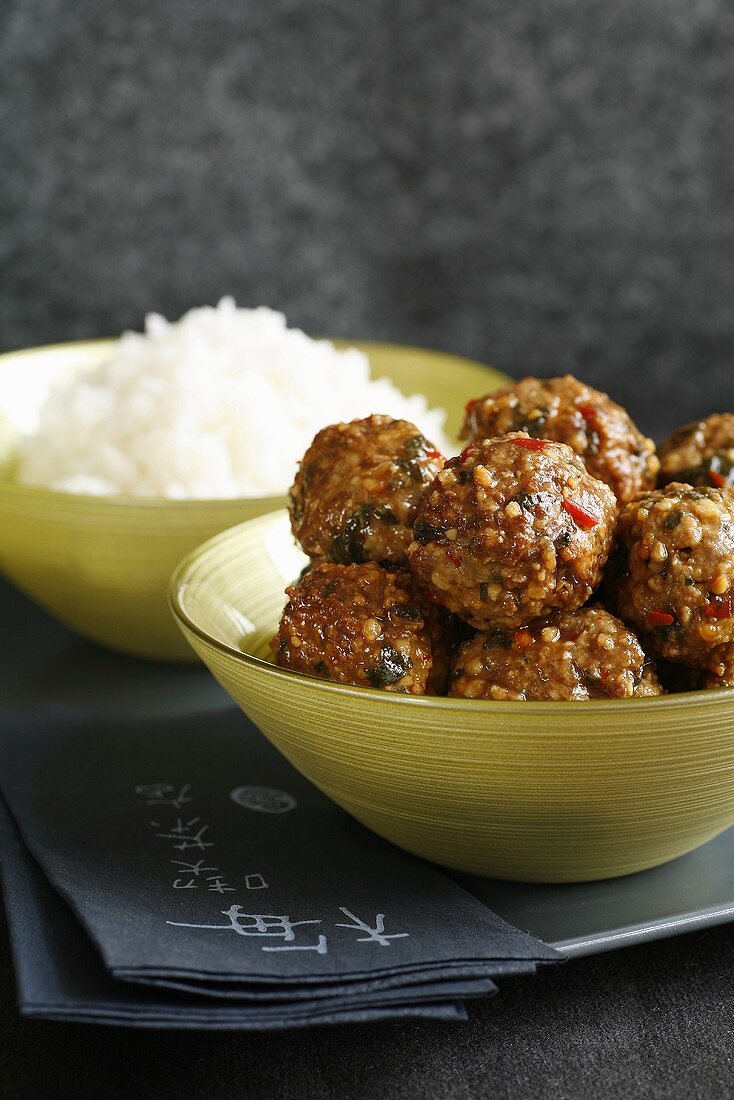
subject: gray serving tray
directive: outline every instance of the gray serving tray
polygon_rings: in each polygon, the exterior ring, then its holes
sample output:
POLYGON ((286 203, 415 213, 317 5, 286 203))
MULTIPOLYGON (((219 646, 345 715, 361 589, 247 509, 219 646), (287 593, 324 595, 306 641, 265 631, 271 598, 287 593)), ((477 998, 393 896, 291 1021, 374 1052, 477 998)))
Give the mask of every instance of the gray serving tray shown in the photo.
MULTIPOLYGON (((651 939, 662 938, 734 919, 734 827, 701 848, 660 868, 617 879, 574 885, 519 884, 461 876, 458 880, 511 924, 531 932, 572 957, 602 952, 651 939)), ((164 716, 219 709, 230 704, 227 696, 203 666, 165 665, 125 658, 82 641, 0 579, 0 616, 4 638, 0 703, 4 706, 51 705, 70 706, 88 711, 111 710, 119 714, 164 716)))

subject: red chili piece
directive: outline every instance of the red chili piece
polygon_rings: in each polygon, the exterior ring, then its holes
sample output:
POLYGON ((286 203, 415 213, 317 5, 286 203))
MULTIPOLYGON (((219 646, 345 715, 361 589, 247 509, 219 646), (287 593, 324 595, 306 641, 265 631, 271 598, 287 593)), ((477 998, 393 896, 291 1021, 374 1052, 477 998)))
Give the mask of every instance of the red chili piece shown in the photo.
POLYGON ((531 438, 515 438, 510 441, 515 445, 523 447, 530 450, 541 451, 545 449, 547 441, 531 438))
POLYGON ((588 421, 596 418, 598 410, 593 406, 589 404, 579 404, 577 407, 584 419, 588 421))
POLYGON ((576 523, 580 527, 585 530, 589 530, 599 523, 599 517, 588 511, 575 501, 568 499, 563 499, 563 507, 576 523))
POLYGON ((441 457, 441 453, 437 450, 433 449, 427 449, 425 452, 426 457, 431 458, 437 458, 441 457))
POLYGON ((525 648, 532 644, 534 640, 532 635, 526 630, 520 630, 515 633, 514 638, 515 643, 521 648, 525 648))
POLYGON ((731 618, 734 613, 733 599, 731 594, 726 597, 713 596, 705 611, 705 615, 710 618, 719 619, 731 618))
POLYGON ((657 609, 651 612, 648 617, 649 624, 653 626, 671 626, 675 621, 675 617, 673 614, 657 609))
POLYGON ((446 555, 451 564, 458 568, 461 564, 461 559, 456 555, 449 549, 446 550, 446 555))
POLYGON ((711 469, 709 471, 709 475, 711 480, 715 486, 720 488, 725 487, 726 483, 726 479, 719 471, 711 469))

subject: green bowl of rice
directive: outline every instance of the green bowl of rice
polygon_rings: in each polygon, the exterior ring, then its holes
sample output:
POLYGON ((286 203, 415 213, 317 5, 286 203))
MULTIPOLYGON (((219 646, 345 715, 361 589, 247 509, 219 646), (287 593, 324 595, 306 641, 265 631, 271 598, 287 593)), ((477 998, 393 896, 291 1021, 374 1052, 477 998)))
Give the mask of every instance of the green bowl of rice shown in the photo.
POLYGON ((165 599, 170 575, 181 558, 216 533, 241 522, 283 508, 297 463, 316 431, 327 424, 380 412, 410 420, 442 451, 453 452, 465 402, 506 382, 502 374, 470 360, 432 351, 388 344, 315 340, 287 326, 283 315, 267 309, 239 310, 230 298, 216 306, 192 310, 175 324, 149 315, 144 333, 126 333, 118 340, 87 341, 11 352, 0 357, 0 571, 20 589, 84 637, 119 651, 153 659, 195 660, 173 621, 165 599))

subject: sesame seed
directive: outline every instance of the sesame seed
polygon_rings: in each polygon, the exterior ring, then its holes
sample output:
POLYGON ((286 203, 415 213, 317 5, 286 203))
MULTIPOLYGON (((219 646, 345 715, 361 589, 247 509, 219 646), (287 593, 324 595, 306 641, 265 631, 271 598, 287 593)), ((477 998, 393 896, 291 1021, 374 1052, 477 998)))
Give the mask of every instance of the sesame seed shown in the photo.
POLYGON ((376 618, 369 618, 364 622, 362 629, 363 636, 368 640, 373 641, 380 637, 383 633, 382 624, 376 618))

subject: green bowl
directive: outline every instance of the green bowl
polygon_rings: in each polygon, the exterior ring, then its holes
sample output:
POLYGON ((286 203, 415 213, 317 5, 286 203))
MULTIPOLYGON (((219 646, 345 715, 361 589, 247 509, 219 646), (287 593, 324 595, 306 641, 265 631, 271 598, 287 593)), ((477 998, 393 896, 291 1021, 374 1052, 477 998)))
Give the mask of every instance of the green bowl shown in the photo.
MULTIPOLYGON (((51 379, 64 379, 109 357, 114 342, 105 340, 33 349, 0 356, 0 449, 5 446, 4 465, 6 476, 0 479, 0 571, 47 610, 87 638, 120 651, 154 659, 193 660, 194 656, 170 618, 165 591, 172 571, 182 556, 212 535, 239 522, 284 507, 285 497, 191 501, 78 495, 18 483, 9 476, 12 465, 8 421, 18 421, 24 401, 38 401, 51 379)), ((508 381, 505 376, 477 363, 441 353, 385 344, 356 343, 370 358, 373 377, 389 376, 404 393, 424 392, 430 404, 448 409, 447 434, 457 435, 465 402, 508 381)))
POLYGON ((694 849, 734 823, 734 690, 688 693, 657 698, 576 703, 524 703, 409 696, 339 685, 286 671, 270 664, 268 642, 275 632, 284 602, 284 586, 296 577, 305 560, 293 544, 286 513, 280 512, 246 522, 209 540, 180 563, 170 585, 171 608, 183 634, 238 705, 300 771, 353 816, 378 833, 411 852, 456 870, 509 879, 544 882, 580 881, 618 876, 661 864, 694 849))

